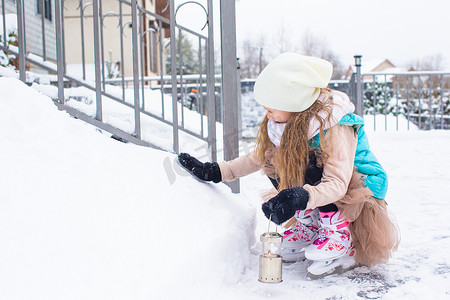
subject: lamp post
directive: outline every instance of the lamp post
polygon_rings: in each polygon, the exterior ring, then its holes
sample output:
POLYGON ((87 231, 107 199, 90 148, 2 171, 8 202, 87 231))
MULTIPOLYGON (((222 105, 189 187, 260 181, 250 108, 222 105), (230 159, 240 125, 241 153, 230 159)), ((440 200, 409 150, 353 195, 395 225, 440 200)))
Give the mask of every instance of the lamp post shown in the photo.
POLYGON ((363 105, 362 92, 361 71, 361 61, 362 55, 354 55, 356 71, 356 114, 362 117, 363 117, 363 105))

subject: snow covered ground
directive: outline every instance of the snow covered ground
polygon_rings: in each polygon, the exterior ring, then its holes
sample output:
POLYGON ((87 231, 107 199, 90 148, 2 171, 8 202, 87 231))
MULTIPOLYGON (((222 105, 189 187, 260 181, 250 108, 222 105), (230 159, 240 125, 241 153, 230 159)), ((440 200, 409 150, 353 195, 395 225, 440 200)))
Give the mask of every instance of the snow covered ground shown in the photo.
POLYGON ((259 194, 270 187, 269 181, 258 172, 241 180, 241 195, 232 194, 226 185, 198 182, 176 166, 174 154, 115 141, 92 127, 57 110, 50 99, 12 78, 0 78, 0 299, 351 299, 450 299, 450 260, 448 254, 450 247, 450 207, 447 202, 450 191, 449 159, 450 131, 384 131, 368 132, 372 148, 390 176, 390 187, 387 197, 391 214, 397 221, 403 238, 400 247, 388 264, 369 267, 360 267, 346 273, 312 281, 305 278, 307 262, 285 265, 283 269, 283 282, 279 284, 265 284, 258 282, 259 235, 267 230, 268 223, 260 209, 259 194))

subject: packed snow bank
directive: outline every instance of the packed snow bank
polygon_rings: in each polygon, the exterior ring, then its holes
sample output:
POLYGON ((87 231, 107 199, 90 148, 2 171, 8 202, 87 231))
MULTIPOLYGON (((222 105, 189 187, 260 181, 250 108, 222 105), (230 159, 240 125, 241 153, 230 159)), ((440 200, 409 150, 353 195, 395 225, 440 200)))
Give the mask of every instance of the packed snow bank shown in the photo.
POLYGON ((0 294, 2 299, 56 299, 147 299, 214 298, 215 294, 238 282, 250 262, 250 247, 254 244, 255 208, 245 197, 231 194, 229 188, 222 184, 214 185, 193 180, 174 164, 176 156, 168 153, 118 142, 102 135, 92 127, 57 110, 48 97, 42 95, 15 79, 0 78, 0 126, 2 143, 0 166, 1 171, 0 206, 0 294))

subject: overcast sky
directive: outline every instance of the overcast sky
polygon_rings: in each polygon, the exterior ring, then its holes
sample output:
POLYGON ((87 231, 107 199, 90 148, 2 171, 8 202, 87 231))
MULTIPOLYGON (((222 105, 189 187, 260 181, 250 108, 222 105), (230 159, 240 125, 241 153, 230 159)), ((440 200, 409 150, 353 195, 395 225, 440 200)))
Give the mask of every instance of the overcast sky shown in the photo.
POLYGON ((264 37, 266 51, 268 55, 279 52, 279 47, 275 39, 276 34, 282 29, 289 37, 292 50, 301 50, 300 43, 304 33, 308 32, 319 39, 324 40, 334 53, 340 56, 343 62, 352 62, 354 54, 362 54, 364 59, 389 58, 396 66, 401 66, 410 61, 423 57, 440 53, 444 58, 445 69, 450 70, 450 0, 316 0, 312 1, 300 0, 284 0, 280 1, 266 0, 236 0, 236 22, 238 46, 246 39, 257 40, 264 37))
MULTIPOLYGON (((353 63, 353 55, 358 54, 363 55, 363 61, 386 58, 399 67, 406 67, 406 63, 428 56, 441 54, 444 59, 442 69, 450 70, 450 0, 278 0, 236 0, 236 25, 238 48, 238 58, 242 53, 242 42, 250 38, 259 49, 259 40, 264 39, 264 53, 268 59, 280 53, 279 39, 275 38, 283 31, 291 47, 286 50, 301 52, 301 42, 305 32, 322 41, 346 64, 353 63)), ((191 29, 202 28, 207 20, 201 6, 190 4, 180 9, 177 20, 191 29)), ((213 0, 215 37, 220 41, 220 18, 219 13, 220 1, 231 1, 229 0, 213 0)), ((188 0, 176 0, 177 5, 188 0)), ((196 0, 206 6, 206 0, 196 0)), ((207 36, 207 27, 203 32, 207 36)))

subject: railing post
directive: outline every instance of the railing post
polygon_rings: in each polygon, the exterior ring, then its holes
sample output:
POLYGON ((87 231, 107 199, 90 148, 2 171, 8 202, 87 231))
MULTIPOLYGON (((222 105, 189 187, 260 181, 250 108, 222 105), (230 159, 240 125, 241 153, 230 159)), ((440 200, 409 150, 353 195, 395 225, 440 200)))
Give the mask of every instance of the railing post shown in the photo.
POLYGON ((5 15, 6 17, 5 6, 5 0, 1 0, 2 2, 2 13, 3 37, 3 43, 5 48, 9 47, 8 46, 8 38, 6 28, 6 20, 5 15))
POLYGON ((120 55, 121 59, 120 60, 121 78, 122 88, 122 95, 123 101, 126 101, 125 90, 125 84, 124 77, 125 79, 124 67, 125 69, 124 62, 124 57, 123 36, 123 10, 122 3, 120 0, 119 5, 119 16, 120 36, 120 55))
POLYGON ((82 69, 82 76, 83 80, 86 80, 85 58, 85 54, 84 35, 84 9, 83 0, 80 0, 79 4, 80 8, 80 20, 81 40, 81 49, 82 69))
MULTIPOLYGON (((64 48, 65 43, 64 24, 65 24, 64 19, 64 4, 65 0, 60 0, 61 2, 60 7, 61 15, 60 13, 61 19, 61 27, 62 43, 62 47, 64 48)), ((66 60, 66 56, 65 49, 63 52, 62 50, 63 68, 63 74, 66 75, 67 67, 66 60)))
POLYGON ((44 0, 39 0, 38 2, 40 13, 41 11, 41 23, 42 41, 42 50, 43 60, 45 61, 47 60, 46 55, 46 48, 45 29, 45 15, 44 0))
MULTIPOLYGON (((26 81, 26 75, 25 70, 26 72, 25 59, 26 52, 25 45, 25 38, 24 13, 24 1, 22 0, 17 0, 17 4, 16 9, 17 9, 18 27, 18 43, 19 59, 20 75, 19 79, 24 82, 26 81)), ((6 35, 5 37, 5 41, 7 39, 6 35)))
POLYGON ((202 45, 201 38, 199 38, 199 43, 198 47, 199 51, 198 50, 199 70, 199 81, 198 96, 199 96, 198 100, 198 104, 199 108, 197 109, 200 114, 201 118, 201 124, 200 122, 201 131, 201 135, 203 138, 204 134, 204 130, 203 117, 204 113, 203 104, 203 82, 202 73, 203 69, 202 62, 202 45))
POLYGON ((361 76, 361 55, 355 55, 354 58, 355 58, 356 76, 356 114, 362 117, 364 113, 363 109, 362 88, 362 84, 363 84, 361 76))
MULTIPOLYGON (((56 39, 57 61, 57 68, 58 90, 58 98, 61 104, 65 104, 64 89, 64 76, 65 70, 64 72, 63 54, 64 50, 63 49, 63 44, 62 19, 61 11, 63 8, 60 1, 55 1, 55 21, 56 39)), ((44 11, 41 12, 44 14, 44 11)))
POLYGON ((441 120, 441 128, 439 129, 443 130, 444 128, 444 111, 443 107, 444 97, 444 91, 443 78, 443 74, 440 74, 440 102, 441 120))
POLYGON ((164 78, 163 55, 163 51, 162 26, 162 22, 160 19, 158 22, 159 26, 158 27, 159 47, 159 53, 160 73, 160 80, 161 102, 161 106, 162 110, 161 111, 161 115, 164 120, 165 116, 165 111, 164 90, 164 78))
MULTIPOLYGON (((184 67, 182 48, 182 32, 180 28, 179 27, 178 34, 179 32, 178 41, 178 57, 180 62, 179 75, 179 80, 180 84, 179 93, 180 97, 181 115, 181 122, 180 124, 183 129, 185 125, 184 122, 184 109, 185 105, 184 101, 184 97, 183 78, 183 65, 184 67)), ((174 16, 174 20, 175 18, 177 16, 174 16)))
POLYGON ((206 67, 207 97, 208 129, 208 143, 212 162, 213 161, 217 161, 216 130, 216 112, 215 89, 215 83, 214 52, 214 40, 213 17, 213 5, 212 0, 208 0, 208 9, 207 7, 208 14, 207 16, 208 28, 207 51, 206 56, 207 60, 206 67))
POLYGON ((99 18, 100 24, 99 28, 100 40, 100 53, 101 67, 102 89, 105 90, 105 67, 104 48, 104 41, 103 34, 104 20, 103 9, 102 0, 100 0, 99 3, 99 18))
POLYGON ((102 121, 102 96, 101 75, 100 56, 99 33, 99 0, 93 0, 93 24, 94 48, 95 72, 95 79, 96 101, 96 118, 98 121, 102 121))
POLYGON ((138 30, 137 5, 137 0, 131 0, 132 28, 132 42, 133 64, 133 72, 134 94, 135 128, 135 134, 137 138, 141 139, 140 115, 139 90, 139 60, 138 43, 139 39, 138 34, 138 30))
MULTIPOLYGON (((222 89, 221 87, 223 110, 223 124, 224 138, 223 142, 224 146, 224 159, 228 161, 238 157, 239 153, 238 124, 238 115, 240 112, 238 109, 238 95, 237 84, 238 80, 237 76, 236 41, 235 6, 235 1, 221 0, 220 5, 221 41, 222 89)), ((228 183, 234 193, 239 193, 239 180, 228 183)))
POLYGON ((170 43, 171 63, 171 67, 172 101, 172 106, 173 140, 173 151, 178 154, 179 152, 178 114, 177 93, 177 79, 176 56, 176 50, 177 44, 176 46, 175 17, 175 13, 174 0, 170 0, 170 43))
POLYGON ((356 90, 356 73, 353 72, 349 80, 348 84, 347 93, 350 99, 350 100, 354 105, 356 108, 356 90))
POLYGON ((241 74, 240 69, 240 65, 239 58, 236 58, 237 68, 236 72, 237 74, 237 102, 238 122, 238 141, 242 139, 242 132, 243 134, 242 125, 242 111, 241 86, 241 82, 240 78, 241 74))

